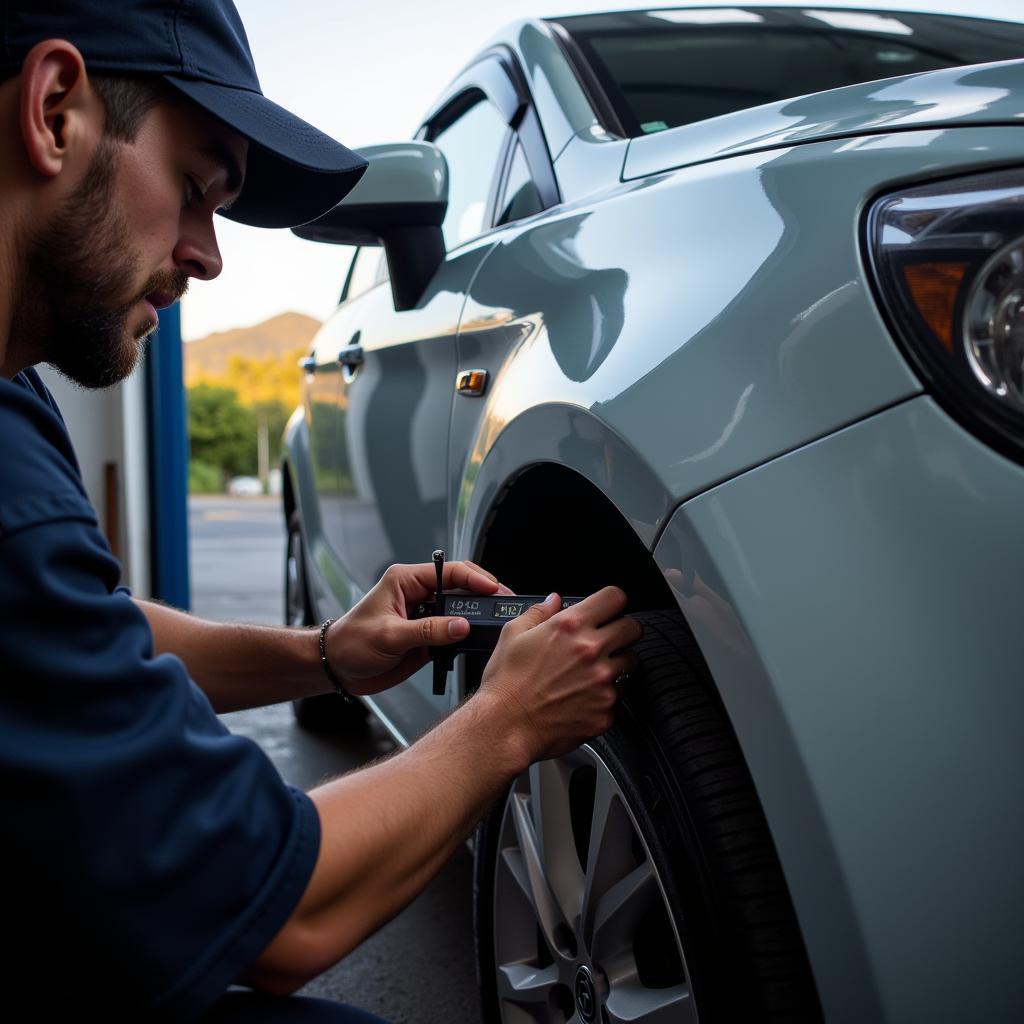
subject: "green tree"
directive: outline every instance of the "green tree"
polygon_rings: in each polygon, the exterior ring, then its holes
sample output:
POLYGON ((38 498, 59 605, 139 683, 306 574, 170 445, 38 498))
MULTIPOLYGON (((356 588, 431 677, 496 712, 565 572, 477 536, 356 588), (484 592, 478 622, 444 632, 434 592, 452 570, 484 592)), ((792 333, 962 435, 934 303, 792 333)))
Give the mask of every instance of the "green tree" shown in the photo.
POLYGON ((189 389, 201 385, 229 389, 235 393, 239 402, 253 413, 253 421, 255 425, 256 471, 265 482, 270 468, 280 464, 282 434, 288 418, 299 403, 301 375, 297 367, 298 358, 307 352, 305 348, 297 348, 280 356, 255 359, 237 354, 230 356, 225 370, 215 375, 197 368, 188 377, 189 389))
POLYGON ((198 459, 190 459, 188 469, 188 489, 190 494, 215 494, 223 492, 223 475, 220 469, 198 459))
POLYGON ((257 458, 255 417, 251 410, 239 402, 237 393, 233 389, 200 383, 188 388, 188 414, 191 457, 217 467, 228 476, 255 473, 257 458))

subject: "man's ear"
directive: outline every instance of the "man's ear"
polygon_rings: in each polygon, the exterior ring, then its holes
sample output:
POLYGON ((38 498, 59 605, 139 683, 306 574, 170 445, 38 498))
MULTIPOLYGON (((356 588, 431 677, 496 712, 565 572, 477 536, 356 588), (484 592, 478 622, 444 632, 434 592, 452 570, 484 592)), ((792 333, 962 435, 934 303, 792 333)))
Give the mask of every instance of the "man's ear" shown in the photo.
POLYGON ((74 154, 75 148, 102 134, 105 113, 96 94, 89 86, 83 57, 76 47, 66 40, 52 39, 37 43, 26 56, 22 67, 19 106, 20 125, 28 159, 34 169, 47 178, 56 177, 74 154))

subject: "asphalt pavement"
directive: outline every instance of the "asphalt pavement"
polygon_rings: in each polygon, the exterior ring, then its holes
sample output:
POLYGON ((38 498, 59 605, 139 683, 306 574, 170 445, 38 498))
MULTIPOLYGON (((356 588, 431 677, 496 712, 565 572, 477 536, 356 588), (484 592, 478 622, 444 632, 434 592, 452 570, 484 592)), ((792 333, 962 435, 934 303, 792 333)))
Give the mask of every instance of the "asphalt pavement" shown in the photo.
MULTIPOLYGON (((349 956, 301 990, 306 995, 337 999, 362 1007, 396 1024, 477 1024, 479 1015, 472 932, 472 858, 462 847, 420 897, 349 956)), ((283 619, 284 520, 278 498, 241 499, 197 497, 190 499, 192 612, 208 619, 278 625, 283 619)), ((381 727, 373 725, 351 737, 314 736, 297 726, 289 703, 220 716, 230 730, 250 737, 261 745, 286 781, 307 790, 392 750, 395 746, 381 727)))

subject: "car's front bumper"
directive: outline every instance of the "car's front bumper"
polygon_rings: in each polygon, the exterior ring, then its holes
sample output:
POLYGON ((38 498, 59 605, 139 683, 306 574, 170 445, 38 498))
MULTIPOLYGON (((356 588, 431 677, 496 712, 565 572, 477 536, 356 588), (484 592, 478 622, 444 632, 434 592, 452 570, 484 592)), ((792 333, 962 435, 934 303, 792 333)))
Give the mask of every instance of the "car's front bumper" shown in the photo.
POLYGON ((655 550, 708 662, 750 766, 782 860, 829 1021, 1008 1021, 1024 1015, 1024 991, 1019 982, 1024 875, 1020 868, 1024 793, 1024 469, 990 450, 954 422, 928 397, 917 397, 751 471, 686 502, 675 512, 655 550))

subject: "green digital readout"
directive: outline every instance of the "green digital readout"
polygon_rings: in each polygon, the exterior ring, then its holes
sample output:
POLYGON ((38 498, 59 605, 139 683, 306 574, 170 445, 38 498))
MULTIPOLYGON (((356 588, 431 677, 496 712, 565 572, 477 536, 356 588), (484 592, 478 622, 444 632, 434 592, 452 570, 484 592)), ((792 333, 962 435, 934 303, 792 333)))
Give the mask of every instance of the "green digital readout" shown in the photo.
POLYGON ((525 601, 504 601, 506 602, 496 602, 494 616, 498 619, 509 619, 517 617, 523 612, 525 605, 525 601))

